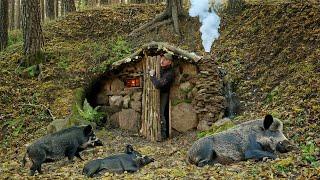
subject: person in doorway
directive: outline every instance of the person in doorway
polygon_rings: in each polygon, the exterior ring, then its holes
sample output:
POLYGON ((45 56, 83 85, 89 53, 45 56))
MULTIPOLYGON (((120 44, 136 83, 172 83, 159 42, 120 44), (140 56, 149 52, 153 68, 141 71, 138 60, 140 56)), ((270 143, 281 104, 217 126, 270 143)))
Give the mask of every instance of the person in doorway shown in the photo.
POLYGON ((169 119, 165 116, 169 113, 166 113, 166 109, 168 109, 169 96, 171 83, 173 82, 174 78, 174 74, 172 66, 172 62, 173 58, 172 54, 168 53, 165 53, 165 54, 161 56, 160 63, 161 68, 160 72, 160 76, 159 80, 155 75, 155 71, 154 70, 150 70, 150 74, 151 80, 153 84, 156 88, 160 90, 160 110, 161 130, 161 135, 163 140, 167 138, 168 138, 169 134, 168 128, 169 122, 168 123, 169 119))

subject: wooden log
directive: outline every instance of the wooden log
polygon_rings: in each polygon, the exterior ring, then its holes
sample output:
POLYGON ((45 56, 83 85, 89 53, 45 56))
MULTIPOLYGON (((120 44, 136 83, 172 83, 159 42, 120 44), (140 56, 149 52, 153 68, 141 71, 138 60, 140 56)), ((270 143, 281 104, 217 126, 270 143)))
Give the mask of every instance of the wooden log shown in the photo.
POLYGON ((149 70, 153 69, 156 70, 157 77, 161 76, 160 75, 160 64, 157 57, 150 57, 146 56, 144 60, 143 68, 144 74, 143 81, 144 85, 143 90, 143 96, 142 100, 143 104, 142 109, 142 117, 141 122, 142 122, 140 131, 143 136, 152 141, 160 141, 161 139, 160 116, 160 91, 154 87, 151 80, 149 75, 147 75, 149 70))

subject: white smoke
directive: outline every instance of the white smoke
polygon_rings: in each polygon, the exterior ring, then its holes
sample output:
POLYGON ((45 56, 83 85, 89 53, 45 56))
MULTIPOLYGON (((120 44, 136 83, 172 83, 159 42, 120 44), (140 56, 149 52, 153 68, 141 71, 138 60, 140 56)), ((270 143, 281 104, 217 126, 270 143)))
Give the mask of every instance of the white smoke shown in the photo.
MULTIPOLYGON (((220 27, 220 18, 216 13, 213 8, 214 8, 212 4, 211 5, 212 0, 190 0, 191 2, 191 6, 189 10, 189 14, 192 18, 193 17, 199 16, 199 19, 202 24, 200 28, 202 43, 206 52, 210 52, 211 47, 214 41, 214 40, 218 39, 219 35, 220 35, 218 30, 220 27)), ((214 5, 214 6, 218 6, 221 4, 220 0, 215 0, 214 5)))

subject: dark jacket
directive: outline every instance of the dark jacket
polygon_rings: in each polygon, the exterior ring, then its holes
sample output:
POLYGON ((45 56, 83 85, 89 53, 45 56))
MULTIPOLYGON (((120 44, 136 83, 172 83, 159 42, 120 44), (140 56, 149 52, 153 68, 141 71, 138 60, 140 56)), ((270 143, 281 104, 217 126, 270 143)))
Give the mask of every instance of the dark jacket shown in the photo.
POLYGON ((171 67, 165 69, 161 68, 160 73, 160 79, 156 78, 155 76, 151 76, 151 80, 155 87, 160 90, 161 93, 168 93, 170 90, 170 86, 174 79, 174 75, 173 68, 171 67))

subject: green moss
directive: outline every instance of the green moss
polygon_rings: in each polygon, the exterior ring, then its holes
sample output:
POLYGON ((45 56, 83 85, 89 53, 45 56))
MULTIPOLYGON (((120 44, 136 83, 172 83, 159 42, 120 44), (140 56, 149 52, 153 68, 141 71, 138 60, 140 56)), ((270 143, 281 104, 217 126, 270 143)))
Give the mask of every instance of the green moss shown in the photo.
POLYGON ((22 32, 21 30, 11 30, 13 31, 9 31, 8 36, 9 34, 8 41, 8 46, 10 46, 23 43, 23 39, 22 32))
POLYGON ((74 96, 74 100, 72 104, 72 114, 69 121, 69 125, 75 124, 79 124, 80 123, 79 121, 83 119, 80 114, 78 110, 83 108, 83 104, 85 97, 85 90, 83 88, 79 88, 75 90, 74 96))
POLYGON ((190 99, 173 99, 172 102, 172 106, 175 106, 181 103, 188 103, 188 104, 192 103, 192 100, 190 99))

